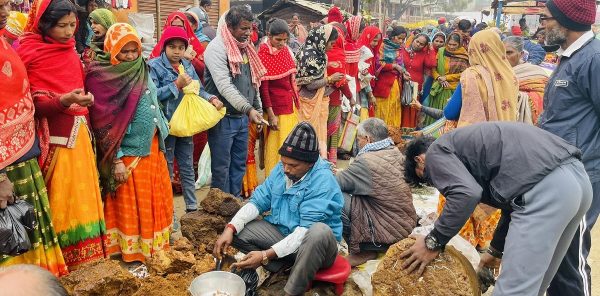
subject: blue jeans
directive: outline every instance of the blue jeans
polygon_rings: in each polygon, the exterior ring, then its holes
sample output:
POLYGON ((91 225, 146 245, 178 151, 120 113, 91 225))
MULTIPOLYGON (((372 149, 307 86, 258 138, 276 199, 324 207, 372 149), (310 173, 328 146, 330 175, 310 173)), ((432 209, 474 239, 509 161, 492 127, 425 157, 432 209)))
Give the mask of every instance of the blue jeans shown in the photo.
POLYGON ((237 197, 240 197, 242 183, 246 168, 247 153, 248 145, 248 117, 244 116, 240 118, 225 116, 219 123, 208 131, 208 141, 210 148, 211 156, 212 188, 218 188, 224 192, 229 193, 237 197))
POLYGON ((166 155, 171 180, 173 180, 173 171, 174 159, 178 160, 177 161, 183 194, 184 199, 187 211, 197 210, 197 202, 195 194, 195 176, 193 166, 193 142, 192 137, 177 137, 170 135, 165 139, 166 155))

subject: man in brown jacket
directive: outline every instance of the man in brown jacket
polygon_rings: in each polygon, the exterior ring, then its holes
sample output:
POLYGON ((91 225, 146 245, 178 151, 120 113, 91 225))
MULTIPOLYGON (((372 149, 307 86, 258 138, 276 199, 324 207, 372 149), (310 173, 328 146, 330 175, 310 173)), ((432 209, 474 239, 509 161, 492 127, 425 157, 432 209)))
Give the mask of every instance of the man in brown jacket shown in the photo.
POLYGON ((385 251, 390 245, 407 237, 416 225, 418 219, 413 205, 411 190, 404 178, 404 157, 389 137, 387 127, 381 119, 369 118, 359 124, 357 137, 360 150, 354 162, 347 169, 337 173, 336 178, 344 195, 344 207, 342 213, 343 235, 349 246, 350 255, 346 258, 353 267, 376 258, 378 252, 385 251))

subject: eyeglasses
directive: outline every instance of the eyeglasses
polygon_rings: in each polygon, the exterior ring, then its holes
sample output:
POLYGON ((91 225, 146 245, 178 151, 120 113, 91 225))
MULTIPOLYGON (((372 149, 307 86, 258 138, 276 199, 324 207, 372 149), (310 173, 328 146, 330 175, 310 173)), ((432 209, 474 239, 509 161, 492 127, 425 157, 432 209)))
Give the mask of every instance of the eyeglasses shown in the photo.
POLYGON ((554 17, 550 16, 542 16, 544 15, 540 16, 539 20, 541 21, 545 21, 555 19, 554 17))

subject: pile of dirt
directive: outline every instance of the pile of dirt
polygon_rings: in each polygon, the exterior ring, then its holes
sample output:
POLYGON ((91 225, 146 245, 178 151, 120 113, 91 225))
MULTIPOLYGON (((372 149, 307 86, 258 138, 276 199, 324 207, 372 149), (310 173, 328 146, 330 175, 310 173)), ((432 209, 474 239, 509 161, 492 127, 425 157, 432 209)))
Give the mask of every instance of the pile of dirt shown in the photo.
POLYGON ((187 290, 188 286, 179 286, 165 278, 161 276, 150 276, 142 281, 141 287, 131 296, 146 296, 150 295, 155 296, 163 296, 184 295, 188 295, 187 290))
POLYGON ((225 217, 231 217, 243 206, 241 200, 228 193, 226 193, 216 188, 211 188, 207 196, 200 204, 203 210, 208 213, 217 215, 225 217))
POLYGON ((421 276, 414 274, 408 274, 401 267, 404 260, 400 258, 400 254, 409 248, 414 244, 414 239, 409 238, 401 241, 391 246, 372 277, 372 281, 374 296, 396 295, 401 296, 405 295, 409 296, 426 296, 459 295, 466 296, 481 295, 476 274, 472 266, 466 258, 458 251, 451 246, 447 246, 445 252, 441 253, 434 261, 427 266, 424 272, 421 276))
MULTIPOLYGON (((215 188, 211 188, 207 196, 200 204, 202 209, 198 211, 188 213, 181 217, 180 223, 182 235, 190 241, 199 253, 199 255, 206 253, 212 253, 214 244, 224 229, 226 225, 243 205, 241 201, 232 195, 215 188)), ((237 253, 237 249, 233 254, 237 253)))
POLYGON ((180 223, 182 235, 190 241, 195 247, 199 247, 202 245, 209 247, 216 242, 217 238, 222 232, 229 220, 223 217, 202 211, 196 211, 188 213, 181 217, 180 223))
POLYGON ((182 252, 194 252, 196 249, 187 238, 183 237, 180 237, 180 238, 176 240, 172 246, 172 249, 175 250, 182 252))
POLYGON ((216 266, 216 264, 215 260, 213 256, 209 254, 205 254, 203 257, 198 260, 197 261, 193 268, 193 271, 195 275, 200 275, 207 272, 215 270, 216 266))
POLYGON ((186 272, 196 264, 196 260, 192 252, 183 253, 179 251, 175 250, 166 251, 162 250, 152 255, 154 256, 145 262, 147 266, 149 271, 153 274, 163 275, 167 274, 178 273, 186 272))
POLYGON ((140 285, 140 281, 134 276, 126 270, 122 268, 118 261, 112 260, 102 260, 86 264, 76 270, 61 278, 60 281, 66 289, 70 295, 84 296, 101 295, 131 295, 139 289, 140 285))

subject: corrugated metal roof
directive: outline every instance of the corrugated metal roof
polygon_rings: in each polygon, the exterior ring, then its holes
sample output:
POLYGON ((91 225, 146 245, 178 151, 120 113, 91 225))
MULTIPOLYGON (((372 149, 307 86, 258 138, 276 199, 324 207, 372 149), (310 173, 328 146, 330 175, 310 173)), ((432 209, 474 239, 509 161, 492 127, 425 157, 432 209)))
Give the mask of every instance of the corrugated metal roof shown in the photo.
MULTIPOLYGON (((264 15, 270 15, 278 10, 283 6, 287 4, 290 5, 295 5, 300 6, 322 16, 326 16, 332 5, 328 4, 320 3, 307 0, 278 0, 275 4, 258 15, 258 18, 260 18, 264 15)), ((343 10, 341 10, 344 15, 351 15, 343 10)))

